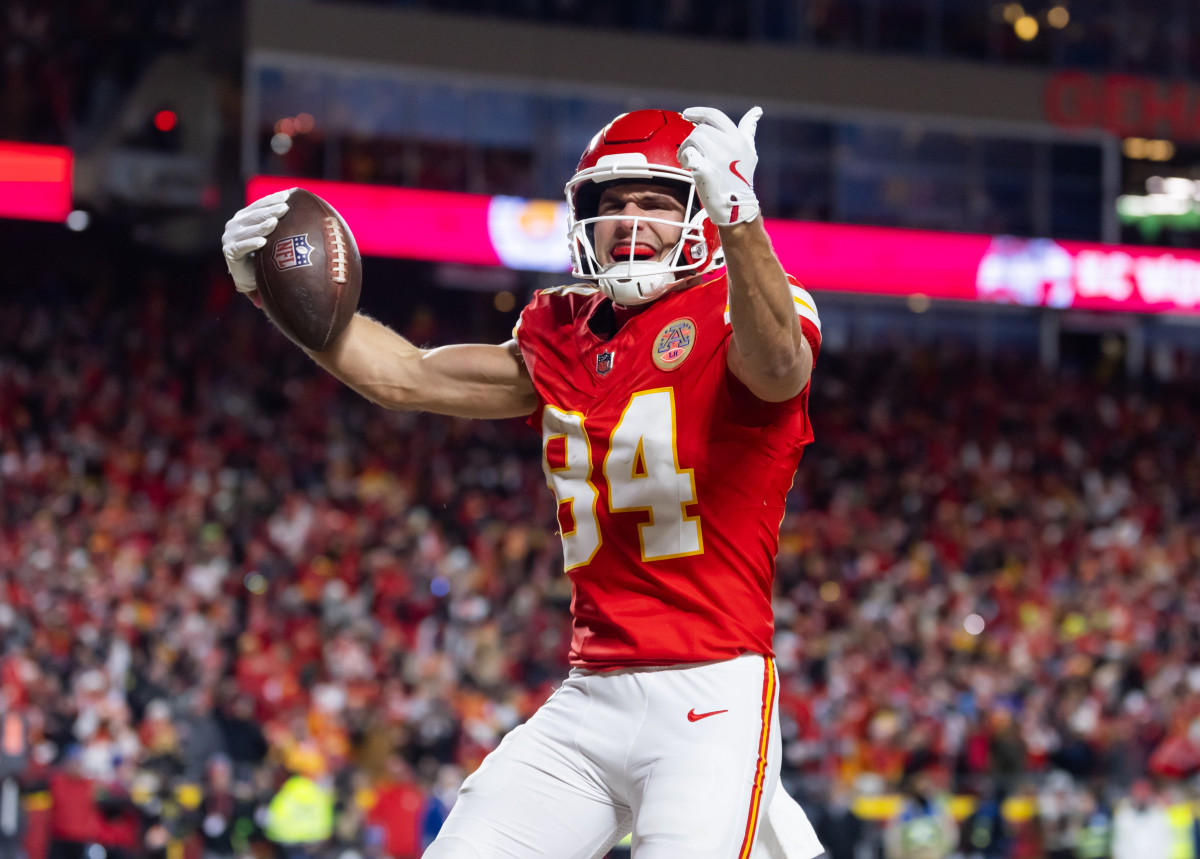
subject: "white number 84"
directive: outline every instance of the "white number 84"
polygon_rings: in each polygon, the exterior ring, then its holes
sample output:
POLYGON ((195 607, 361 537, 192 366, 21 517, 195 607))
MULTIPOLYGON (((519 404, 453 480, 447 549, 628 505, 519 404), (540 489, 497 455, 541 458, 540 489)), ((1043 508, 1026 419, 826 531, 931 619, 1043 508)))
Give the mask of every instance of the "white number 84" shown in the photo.
MULTIPOLYGON (((693 470, 679 467, 673 389, 665 388, 633 393, 612 433, 601 472, 606 484, 610 512, 644 511, 649 517, 638 525, 642 560, 649 561, 702 554, 703 546, 699 516, 687 516, 685 508, 697 502, 693 470)), ((593 481, 592 445, 585 428, 585 416, 546 405, 542 417, 544 467, 560 507, 569 506, 573 527, 561 529, 566 570, 589 563, 603 543, 597 510, 599 494, 593 481)))

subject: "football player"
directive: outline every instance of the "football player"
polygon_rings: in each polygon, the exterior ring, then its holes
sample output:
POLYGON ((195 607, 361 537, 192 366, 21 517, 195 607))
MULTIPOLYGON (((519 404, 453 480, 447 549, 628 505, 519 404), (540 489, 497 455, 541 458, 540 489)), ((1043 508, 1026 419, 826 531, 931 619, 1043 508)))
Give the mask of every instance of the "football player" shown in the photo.
MULTIPOLYGON (((502 345, 458 345, 422 350, 360 313, 331 347, 310 357, 366 398, 387 407, 479 418, 524 417, 542 435, 545 475, 557 498, 565 567, 573 585, 570 676, 528 723, 512 731, 464 784, 458 801, 426 857, 586 859, 599 856, 630 830, 635 859, 786 857, 808 859, 821 851, 804 814, 779 786, 780 750, 771 596, 780 521, 802 450, 813 439, 807 409, 810 374, 822 339, 813 297, 782 269, 764 229, 753 185, 758 107, 736 123, 714 108, 684 111, 640 110, 619 116, 593 138, 566 188, 575 285, 540 290, 522 312, 512 340, 502 345)), ((248 253, 262 246, 287 206, 287 191, 254 202, 230 220, 223 242, 231 273, 242 292, 256 289, 248 253)))

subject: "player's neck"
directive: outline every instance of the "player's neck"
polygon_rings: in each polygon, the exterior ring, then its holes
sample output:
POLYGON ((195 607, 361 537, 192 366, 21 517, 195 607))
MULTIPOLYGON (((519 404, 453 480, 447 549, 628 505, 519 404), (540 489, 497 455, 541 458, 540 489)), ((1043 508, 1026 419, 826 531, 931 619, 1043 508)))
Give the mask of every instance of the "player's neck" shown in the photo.
POLYGON ((666 299, 670 294, 707 283, 700 275, 694 275, 681 281, 677 281, 674 287, 658 299, 639 305, 618 305, 609 298, 600 303, 588 321, 588 326, 595 335, 604 339, 611 339, 631 319, 647 310, 653 305, 666 299))
POLYGON ((615 330, 620 330, 626 323, 630 319, 649 308, 653 302, 649 302, 645 304, 632 306, 627 306, 611 303, 612 311, 615 324, 615 330))
POLYGON ((650 306, 650 303, 636 306, 629 306, 617 305, 609 298, 598 304, 588 321, 588 327, 596 336, 606 340, 610 339, 625 325, 628 320, 650 306))

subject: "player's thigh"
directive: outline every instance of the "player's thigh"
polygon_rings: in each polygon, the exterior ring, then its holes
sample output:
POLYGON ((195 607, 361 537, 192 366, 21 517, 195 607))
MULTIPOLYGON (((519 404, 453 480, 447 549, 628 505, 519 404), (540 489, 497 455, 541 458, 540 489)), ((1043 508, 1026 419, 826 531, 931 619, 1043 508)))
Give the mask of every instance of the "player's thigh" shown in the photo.
POLYGON ((570 789, 561 783, 554 786, 542 780, 536 787, 517 781, 508 786, 489 784, 461 794, 435 841, 424 855, 424 859, 592 859, 603 855, 630 827, 629 811, 570 789))
POLYGON ((778 783, 781 754, 776 707, 776 680, 773 662, 754 657, 686 670, 690 676, 670 676, 656 685, 650 709, 654 723, 646 737, 652 752, 641 768, 634 800, 633 859, 673 859, 684 855, 692 859, 749 859, 753 854, 755 836, 778 783))
POLYGON ((425 857, 436 859, 588 859, 602 854, 629 829, 630 809, 616 802, 592 773, 575 746, 574 739, 586 709, 586 698, 580 690, 563 688, 524 725, 514 730, 465 782, 451 812, 425 857))

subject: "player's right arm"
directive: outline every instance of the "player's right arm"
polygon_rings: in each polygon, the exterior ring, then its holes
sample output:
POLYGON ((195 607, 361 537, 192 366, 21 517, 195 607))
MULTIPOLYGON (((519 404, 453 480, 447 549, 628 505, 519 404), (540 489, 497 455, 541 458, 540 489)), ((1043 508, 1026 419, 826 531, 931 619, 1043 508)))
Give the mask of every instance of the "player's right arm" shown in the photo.
MULTIPOLYGON (((331 347, 320 352, 305 350, 319 365, 369 400, 391 409, 428 411, 457 417, 480 418, 520 417, 532 413, 537 403, 535 391, 515 340, 501 345, 473 344, 422 350, 386 326, 358 312, 331 347)), ((221 246, 236 288, 261 307, 250 254, 264 246, 267 237, 287 210, 288 190, 264 197, 241 210, 227 223, 221 246)))
POLYGON ((317 363, 366 398, 391 409, 428 411, 457 417, 484 418, 522 417, 531 413, 537 405, 536 393, 515 340, 499 345, 475 344, 453 345, 430 349, 419 348, 377 321, 358 312, 331 347, 321 352, 306 351, 317 363))

